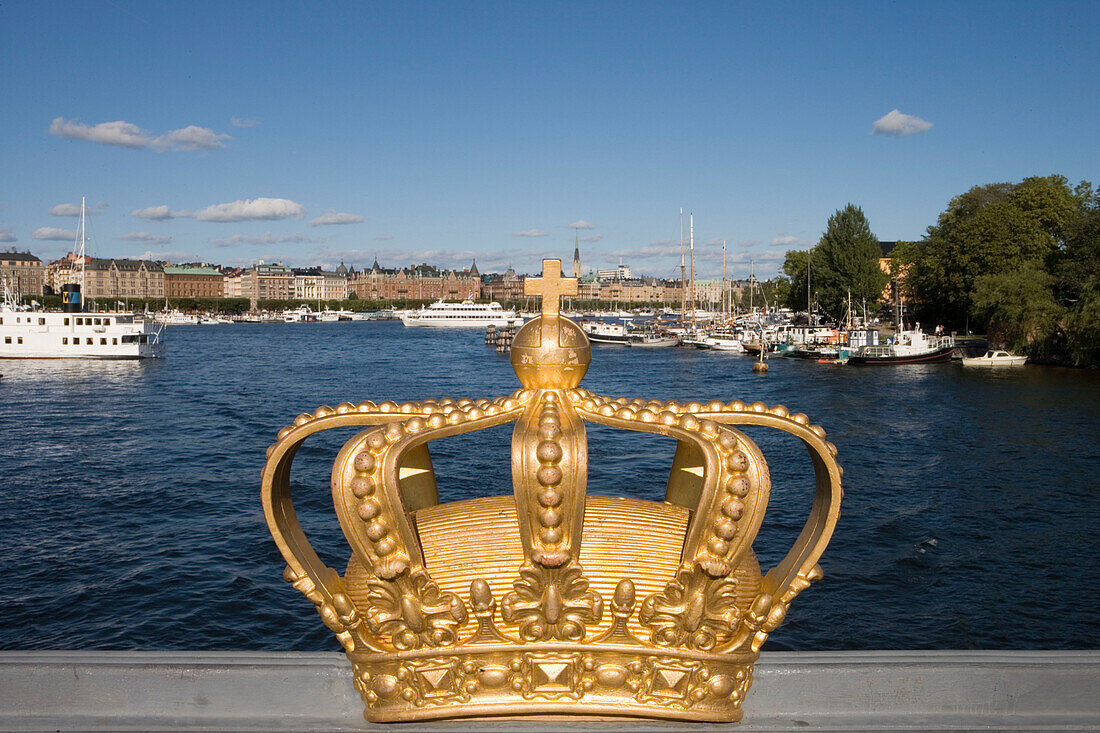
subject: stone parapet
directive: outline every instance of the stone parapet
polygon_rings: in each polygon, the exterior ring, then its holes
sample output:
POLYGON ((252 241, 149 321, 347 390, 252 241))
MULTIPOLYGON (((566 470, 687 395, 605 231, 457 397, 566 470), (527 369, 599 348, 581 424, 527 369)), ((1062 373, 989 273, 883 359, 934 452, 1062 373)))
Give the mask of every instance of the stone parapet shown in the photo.
MULTIPOLYGON (((348 659, 339 653, 193 652, 8 651, 0 653, 0 729, 10 731, 242 731, 449 730, 600 731, 621 729, 625 720, 473 720, 376 726, 363 721, 361 698, 353 688, 348 659)), ((728 725, 705 725, 629 719, 629 729, 655 731, 698 727, 711 731, 861 730, 1100 729, 1100 651, 1043 652, 875 651, 871 652, 764 652, 756 666, 753 689, 744 705, 744 722, 728 725)))

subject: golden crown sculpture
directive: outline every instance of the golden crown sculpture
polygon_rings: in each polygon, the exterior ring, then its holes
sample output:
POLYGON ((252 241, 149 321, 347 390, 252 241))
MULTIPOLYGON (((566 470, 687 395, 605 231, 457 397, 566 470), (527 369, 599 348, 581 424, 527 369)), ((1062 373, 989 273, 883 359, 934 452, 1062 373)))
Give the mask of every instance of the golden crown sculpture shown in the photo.
POLYGON ((560 261, 547 259, 541 277, 525 280, 525 295, 542 295, 542 314, 522 327, 512 343, 511 360, 523 388, 506 397, 344 404, 299 416, 269 449, 262 490, 266 520, 286 563, 285 579, 312 601, 347 652, 370 722, 405 721, 447 717, 538 714, 621 715, 704 721, 738 721, 761 643, 782 621, 793 598, 822 574, 817 563, 837 523, 842 490, 835 448, 805 416, 759 403, 677 402, 599 396, 579 387, 592 355, 584 331, 558 312, 559 296, 577 293, 577 281, 560 277, 560 261), (799 437, 809 449, 816 475, 816 491, 807 525, 786 557, 763 577, 751 546, 763 519, 771 488, 767 466, 758 446, 730 425, 770 426, 799 437), (671 437, 678 441, 664 502, 586 495, 586 422, 671 437), (337 516, 353 552, 343 577, 322 563, 304 535, 291 504, 289 475, 294 454, 305 438, 324 429, 368 426, 343 446, 335 461, 331 485, 337 516), (515 421, 511 453, 513 495, 439 504, 428 442, 515 421))

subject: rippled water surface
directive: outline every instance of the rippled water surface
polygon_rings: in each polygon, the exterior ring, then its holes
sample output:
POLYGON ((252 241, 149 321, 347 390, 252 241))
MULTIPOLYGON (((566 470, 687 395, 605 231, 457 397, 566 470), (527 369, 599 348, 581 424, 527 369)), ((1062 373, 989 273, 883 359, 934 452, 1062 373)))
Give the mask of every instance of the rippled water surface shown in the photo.
MULTIPOLYGON (((345 401, 501 395, 519 386, 507 360, 484 346, 479 331, 406 330, 394 322, 180 327, 169 332, 168 359, 157 362, 0 361, 0 558, 6 571, 0 587, 0 648, 236 649, 331 650, 339 648, 308 602, 281 580, 283 564, 265 526, 258 498, 265 449, 296 414, 345 401)), ((584 387, 603 394, 680 399, 762 400, 807 413, 839 448, 846 492, 841 520, 822 562, 826 579, 800 595, 768 649, 931 648, 1100 648, 1098 532, 1100 525, 1100 373, 1039 367, 993 373, 944 364, 856 369, 774 358, 767 376, 755 376, 746 357, 684 349, 640 350, 597 346, 584 387)), ((675 446, 670 440, 592 427, 589 491, 660 499, 675 446)), ((809 459, 797 440, 752 430, 772 469, 772 502, 756 548, 765 564, 781 557, 803 523, 813 486, 809 459)), ((509 426, 432 444, 443 500, 510 492, 509 426)), ((341 568, 349 552, 332 512, 328 482, 331 463, 349 433, 311 438, 295 460, 294 486, 300 519, 327 563, 341 568)))

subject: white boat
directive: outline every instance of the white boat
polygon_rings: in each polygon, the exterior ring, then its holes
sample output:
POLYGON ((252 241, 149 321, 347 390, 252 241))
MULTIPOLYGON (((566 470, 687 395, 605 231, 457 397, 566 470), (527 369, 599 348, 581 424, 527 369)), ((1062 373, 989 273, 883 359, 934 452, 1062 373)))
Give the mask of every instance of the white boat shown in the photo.
MULTIPOLYGON (((3 301, 0 307, 0 358, 39 359, 58 358, 105 359, 163 358, 165 351, 163 332, 154 322, 132 313, 114 311, 104 312, 84 312, 81 286, 78 282, 62 285, 63 312, 49 312, 33 310, 17 305, 16 296, 4 282, 3 301)), ((82 203, 80 230, 80 263, 84 262, 84 224, 82 203)))
POLYGON ((702 347, 720 351, 725 351, 737 353, 746 353, 741 339, 731 335, 721 334, 714 334, 706 336, 703 342, 706 346, 702 347))
POLYGON ((490 325, 501 327, 514 324, 519 326, 523 320, 514 310, 504 310, 499 303, 479 304, 468 299, 460 303, 448 303, 440 300, 418 310, 401 314, 400 319, 405 327, 464 328, 486 327, 490 325))
POLYGON ((303 305, 298 308, 282 312, 281 318, 284 323, 314 322, 318 321, 318 316, 314 314, 308 305, 303 305))
POLYGON ((203 322, 198 315, 192 314, 186 314, 174 309, 170 311, 157 312, 153 317, 155 321, 168 326, 198 325, 203 322))
POLYGON ((631 325, 622 323, 597 321, 599 322, 586 321, 580 325, 591 343, 616 344, 622 345, 630 341, 631 325))
POLYGON ((638 348, 665 348, 678 346, 680 342, 679 337, 672 335, 652 333, 653 332, 636 332, 631 334, 630 339, 626 342, 626 346, 638 348))
POLYGON ((135 317, 133 313, 111 312, 53 312, 16 310, 5 304, 0 310, 0 358, 44 359, 49 358, 120 359, 158 358, 164 356, 165 348, 162 332, 158 331, 155 324, 135 317))
POLYGON ((922 332, 918 324, 914 330, 901 329, 888 344, 870 345, 861 347, 858 352, 849 357, 848 364, 855 365, 906 364, 915 363, 937 363, 948 362, 955 347, 954 338, 950 336, 931 336, 922 332))
POLYGON ((969 367, 1018 367, 1023 366, 1026 362, 1028 357, 1013 355, 1003 350, 990 350, 980 357, 970 357, 962 359, 962 365, 969 367))

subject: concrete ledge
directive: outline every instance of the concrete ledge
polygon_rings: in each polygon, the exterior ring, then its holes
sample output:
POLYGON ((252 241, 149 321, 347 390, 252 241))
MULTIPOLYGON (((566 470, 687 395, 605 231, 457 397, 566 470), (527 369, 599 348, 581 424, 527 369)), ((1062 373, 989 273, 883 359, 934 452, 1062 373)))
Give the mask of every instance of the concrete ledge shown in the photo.
MULTIPOLYGON (((563 719, 453 721, 429 724, 371 725, 362 720, 362 705, 351 684, 350 666, 343 655, 328 653, 184 652, 17 652, 0 652, 0 729, 16 731, 141 731, 435 730, 559 730, 563 719)), ((764 653, 756 668, 755 682, 746 702, 744 723, 732 725, 680 724, 632 719, 570 720, 570 730, 597 731, 623 729, 660 731, 683 728, 714 730, 851 730, 1100 729, 1100 651, 1060 652, 877 652, 764 653)))

